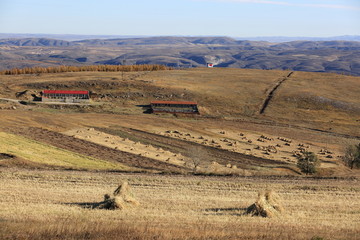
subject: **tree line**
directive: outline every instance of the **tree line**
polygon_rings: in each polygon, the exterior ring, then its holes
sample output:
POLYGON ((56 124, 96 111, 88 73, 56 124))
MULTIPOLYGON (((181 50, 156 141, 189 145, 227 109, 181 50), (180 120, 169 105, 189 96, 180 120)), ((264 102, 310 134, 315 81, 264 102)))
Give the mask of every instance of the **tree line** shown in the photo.
POLYGON ((147 71, 171 70, 172 68, 162 65, 88 65, 86 66, 68 66, 46 67, 35 67, 15 68, 7 70, 0 71, 0 75, 12 75, 29 74, 52 73, 76 72, 124 72, 147 71))

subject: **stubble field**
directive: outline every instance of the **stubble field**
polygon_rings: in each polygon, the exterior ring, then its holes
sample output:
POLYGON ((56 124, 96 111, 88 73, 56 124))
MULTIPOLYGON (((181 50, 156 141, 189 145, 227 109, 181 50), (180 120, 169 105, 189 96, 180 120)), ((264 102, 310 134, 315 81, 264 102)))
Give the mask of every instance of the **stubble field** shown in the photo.
POLYGON ((358 239, 360 219, 360 188, 357 180, 331 179, 303 179, 297 178, 289 179, 263 178, 165 176, 130 174, 51 171, 13 171, 1 172, 1 204, 0 218, 2 222, 2 229, 0 235, 2 239, 313 239, 358 239), (85 204, 90 204, 101 201, 104 194, 113 192, 119 183, 125 180, 130 183, 136 198, 141 206, 118 211, 88 209, 85 204), (253 217, 244 215, 245 209, 254 202, 258 191, 272 189, 279 194, 285 210, 281 217, 271 218, 253 217))

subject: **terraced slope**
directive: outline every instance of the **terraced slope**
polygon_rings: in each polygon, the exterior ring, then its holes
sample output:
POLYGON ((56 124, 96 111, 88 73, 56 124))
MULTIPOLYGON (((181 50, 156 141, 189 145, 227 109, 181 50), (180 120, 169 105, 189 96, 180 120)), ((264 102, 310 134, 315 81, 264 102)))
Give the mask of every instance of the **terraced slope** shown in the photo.
MULTIPOLYGON (((13 131, 18 134, 46 144, 46 146, 53 146, 73 152, 75 154, 82 154, 91 158, 101 159, 105 166, 108 165, 122 165, 132 167, 127 170, 140 171, 145 169, 150 170, 179 172, 186 169, 184 168, 164 162, 158 161, 134 154, 129 153, 116 149, 103 146, 92 142, 55 132, 44 129, 36 128, 25 128, 13 131)), ((57 153, 49 153, 49 157, 57 153)), ((46 163, 46 162, 39 160, 38 162, 46 163)), ((42 154, 47 155, 42 152, 38 154, 42 154)))
MULTIPOLYGON (((100 158, 95 158, 86 156, 85 152, 77 153, 56 147, 51 144, 47 144, 42 142, 36 141, 20 136, 8 133, 0 132, 0 153, 7 154, 21 158, 37 164, 37 166, 58 167, 65 169, 90 170, 130 170, 130 168, 122 164, 113 162, 105 161, 100 158)), ((16 159, 12 160, 16 162, 16 159)))

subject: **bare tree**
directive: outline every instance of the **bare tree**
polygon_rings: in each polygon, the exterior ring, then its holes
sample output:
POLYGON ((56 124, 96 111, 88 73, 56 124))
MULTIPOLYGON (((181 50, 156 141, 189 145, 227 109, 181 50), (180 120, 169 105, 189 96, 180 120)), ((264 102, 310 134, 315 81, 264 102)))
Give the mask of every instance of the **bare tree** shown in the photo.
POLYGON ((204 162, 208 156, 208 155, 205 149, 200 146, 194 146, 189 149, 189 154, 191 159, 192 169, 193 167, 193 172, 197 172, 199 168, 203 161, 204 162))
POLYGON ((356 168, 360 168, 360 143, 356 145, 351 145, 346 148, 344 156, 342 158, 344 164, 352 169, 355 167, 356 168))

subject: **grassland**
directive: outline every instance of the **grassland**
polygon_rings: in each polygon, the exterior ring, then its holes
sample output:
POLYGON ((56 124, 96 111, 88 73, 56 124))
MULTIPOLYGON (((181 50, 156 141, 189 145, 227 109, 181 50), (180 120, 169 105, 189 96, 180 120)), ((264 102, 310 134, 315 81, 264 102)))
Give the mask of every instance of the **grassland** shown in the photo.
POLYGON ((360 187, 355 180, 329 179, 325 180, 309 179, 296 179, 229 178, 209 177, 163 176, 131 174, 100 173, 51 171, 2 171, 0 175, 0 188, 2 229, 0 235, 1 239, 309 239, 316 237, 323 239, 357 239, 359 234, 360 202, 360 187), (139 207, 122 211, 94 210, 88 209, 83 205, 101 201, 103 194, 113 192, 121 180, 127 180, 131 184, 136 198, 140 203, 139 207), (273 188, 280 196, 286 212, 281 217, 268 219, 243 215, 247 207, 255 201, 258 191, 273 188))
POLYGON ((292 71, 279 71, 273 70, 269 71, 226 69, 196 69, 189 71, 173 71, 169 74, 163 75, 160 71, 144 76, 144 79, 152 79, 157 86, 186 90, 190 91, 194 99, 201 103, 202 112, 211 116, 218 116, 236 119, 243 119, 247 117, 259 119, 265 119, 281 123, 332 131, 349 134, 353 133, 360 134, 357 127, 359 123, 360 111, 360 101, 354 87, 359 86, 359 78, 355 77, 333 74, 294 72, 277 90, 264 115, 259 116, 259 112, 268 92, 272 89, 277 82, 287 76, 292 71))
POLYGON ((360 119, 358 91, 360 84, 359 77, 299 72, 279 71, 269 71, 234 69, 203 69, 127 73, 95 72, 5 76, 0 76, 0 139, 0 239, 126 239, 357 239, 359 234, 360 202, 359 170, 352 170, 344 166, 340 158, 346 145, 356 143, 360 140, 359 123, 360 119), (111 193, 122 180, 127 180, 133 188, 137 199, 141 204, 138 208, 115 211, 89 209, 84 205, 102 201, 104 193, 111 193), (92 105, 62 105, 33 103, 31 94, 37 95, 44 89, 92 90, 92 105), (255 201, 258 192, 266 189, 276 190, 281 198, 286 212, 278 218, 251 217, 244 215, 245 209, 255 201), (147 105, 153 99, 174 100, 193 100, 199 103, 201 115, 196 117, 146 114, 147 105), (321 159, 320 169, 313 177, 306 176, 297 169, 293 152, 298 150, 299 144, 308 145, 321 159), (264 113, 259 112, 270 92, 283 78, 287 78, 276 90, 264 113), (200 170, 191 165, 191 159, 198 156, 191 151, 194 147, 202 151, 200 170), (276 153, 263 152, 259 149, 278 144, 276 153), (94 128, 94 135, 77 131, 94 128), (291 139, 291 146, 286 146, 280 138, 291 139), (257 141, 263 135, 272 139, 265 142, 257 141), (319 154, 324 148, 332 154, 324 155, 319 154), (23 104, 5 99, 21 100, 23 104), (171 159, 175 154, 178 160, 171 159))

